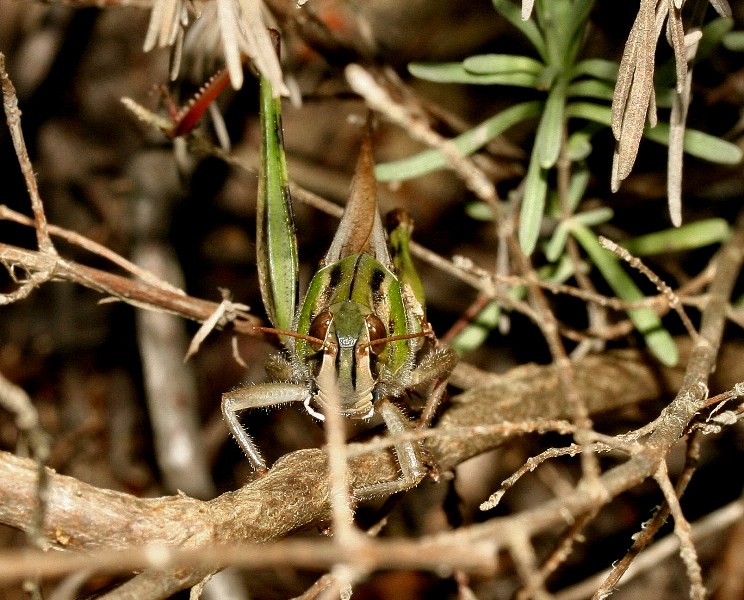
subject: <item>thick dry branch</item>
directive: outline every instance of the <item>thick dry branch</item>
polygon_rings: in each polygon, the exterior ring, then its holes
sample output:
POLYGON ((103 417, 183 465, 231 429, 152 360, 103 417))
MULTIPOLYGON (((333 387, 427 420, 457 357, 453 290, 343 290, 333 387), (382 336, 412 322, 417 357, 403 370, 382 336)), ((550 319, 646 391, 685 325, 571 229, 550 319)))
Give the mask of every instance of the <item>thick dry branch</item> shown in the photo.
MULTIPOLYGON (((241 543, 184 549, 150 545, 118 551, 97 551, 93 560, 89 554, 71 553, 28 552, 21 555, 12 551, 0 552, 0 561, 5 567, 0 579, 7 581, 22 577, 31 571, 46 577, 63 575, 73 570, 90 570, 92 559, 98 568, 113 573, 123 573, 147 567, 173 565, 200 565, 224 562, 253 569, 259 569, 290 565, 310 569, 329 569, 335 564, 348 561, 348 550, 330 541, 306 539, 258 545, 241 543)), ((493 573, 496 562, 491 544, 467 545, 467 551, 453 554, 453 548, 447 544, 429 540, 419 543, 406 540, 387 540, 379 542, 369 538, 354 559, 356 564, 368 563, 378 568, 393 568, 430 569, 432 565, 441 564, 443 568, 493 573)))
MULTIPOLYGON (((296 530, 322 524, 329 519, 329 495, 325 451, 315 449, 294 452, 279 460, 266 476, 206 503, 182 495, 161 498, 141 499, 124 493, 100 489, 70 477, 49 473, 50 480, 44 533, 50 541, 69 549, 122 549, 156 543, 182 547, 276 540, 296 530)), ((529 397, 549 401, 554 398, 553 415, 558 418, 570 415, 568 404, 562 402, 554 366, 529 366, 515 370, 514 377, 503 376, 501 386, 492 388, 475 399, 464 393, 435 429, 438 435, 429 445, 435 461, 448 468, 508 439, 507 435, 492 436, 484 441, 472 434, 462 435, 462 426, 497 424, 507 420, 533 420, 545 417, 546 406, 539 402, 524 402, 529 397)), ((605 410, 621 403, 633 403, 657 397, 660 389, 653 369, 644 365, 643 356, 633 351, 589 358, 577 364, 578 383, 592 410, 605 410)), ((33 461, 2 453, 0 457, 0 522, 22 529, 28 529, 35 502, 37 469, 33 461)), ((355 489, 398 477, 397 464, 391 452, 378 451, 355 457, 350 462, 349 483, 355 489)), ((194 585, 208 570, 193 573, 180 586, 194 585)))
MULTIPOLYGON (((469 457, 501 444, 508 436, 502 433, 471 437, 449 436, 446 431, 503 421, 527 422, 539 419, 563 419, 572 417, 572 406, 563 394, 556 366, 530 365, 518 367, 490 383, 462 393, 452 399, 453 406, 443 415, 437 429, 442 433, 430 441, 430 447, 444 469, 448 469, 469 457)), ((583 398, 590 413, 595 414, 648 399, 659 397, 666 385, 658 380, 658 373, 646 363, 642 355, 635 351, 609 352, 602 356, 588 356, 574 365, 576 385, 583 398)))
MULTIPOLYGON (((73 282, 139 307, 171 312, 196 321, 205 321, 220 307, 219 303, 196 298, 144 282, 117 275, 47 254, 0 243, 0 261, 7 266, 22 269, 29 273, 52 273, 55 279, 73 282)), ((235 330, 253 336, 262 335, 253 328, 262 322, 257 317, 241 312, 232 323, 235 330)))
MULTIPOLYGON (((199 501, 183 495, 142 499, 125 493, 97 488, 70 477, 56 474, 49 470, 50 483, 44 532, 48 539, 63 548, 78 549, 120 549, 154 543, 158 544, 195 546, 240 540, 259 542, 279 538, 290 532, 315 523, 321 523, 328 517, 327 506, 328 495, 324 454, 321 450, 307 450, 293 453, 278 461, 269 474, 233 492, 228 492, 211 501, 199 501)), ((0 459, 0 522, 21 529, 28 529, 35 502, 37 472, 33 461, 2 452, 0 459)))

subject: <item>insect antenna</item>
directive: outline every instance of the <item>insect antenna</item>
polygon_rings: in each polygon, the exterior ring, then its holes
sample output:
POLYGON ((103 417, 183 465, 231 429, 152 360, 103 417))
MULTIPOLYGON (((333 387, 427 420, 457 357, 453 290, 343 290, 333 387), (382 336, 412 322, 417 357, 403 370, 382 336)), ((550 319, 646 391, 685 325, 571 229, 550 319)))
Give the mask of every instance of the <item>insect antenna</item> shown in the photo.
POLYGON ((264 333, 274 334, 280 336, 285 336, 304 340, 315 346, 328 347, 334 346, 334 344, 328 343, 324 340, 316 337, 292 331, 270 327, 260 326, 254 326, 254 330, 264 333))
POLYGON ((381 344, 385 344, 391 342, 403 340, 412 339, 420 337, 432 337, 434 332, 428 331, 415 332, 417 333, 403 334, 380 338, 366 343, 362 346, 373 346, 381 344))

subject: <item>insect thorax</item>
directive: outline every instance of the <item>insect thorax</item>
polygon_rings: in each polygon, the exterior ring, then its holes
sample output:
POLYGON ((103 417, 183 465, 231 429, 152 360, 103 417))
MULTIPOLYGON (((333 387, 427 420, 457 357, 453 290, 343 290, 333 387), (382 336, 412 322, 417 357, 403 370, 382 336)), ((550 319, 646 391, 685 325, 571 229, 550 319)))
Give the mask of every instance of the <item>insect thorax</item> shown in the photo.
POLYGON ((328 403, 328 394, 334 380, 339 390, 341 409, 346 416, 360 418, 370 416, 373 403, 380 391, 379 386, 387 393, 390 388, 389 383, 399 372, 409 371, 420 344, 420 340, 397 340, 377 345, 373 343, 378 339, 422 331, 420 318, 407 307, 399 280, 390 269, 368 254, 358 253, 321 268, 313 278, 304 301, 296 319, 296 332, 324 341, 324 345, 303 339, 290 340, 290 353, 293 358, 295 377, 300 376, 314 388, 315 401, 322 406, 328 403))

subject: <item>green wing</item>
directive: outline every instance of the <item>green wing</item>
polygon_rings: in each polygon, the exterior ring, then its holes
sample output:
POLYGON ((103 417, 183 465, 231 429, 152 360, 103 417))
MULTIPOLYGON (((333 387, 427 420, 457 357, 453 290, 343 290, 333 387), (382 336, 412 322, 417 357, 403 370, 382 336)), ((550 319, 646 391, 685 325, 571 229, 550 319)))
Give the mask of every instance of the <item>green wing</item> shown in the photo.
POLYGON ((298 255, 283 141, 280 99, 272 96, 271 84, 262 76, 260 82, 260 110, 262 139, 257 206, 257 233, 256 244, 259 281, 262 298, 270 320, 275 327, 286 330, 291 329, 298 298, 298 255))

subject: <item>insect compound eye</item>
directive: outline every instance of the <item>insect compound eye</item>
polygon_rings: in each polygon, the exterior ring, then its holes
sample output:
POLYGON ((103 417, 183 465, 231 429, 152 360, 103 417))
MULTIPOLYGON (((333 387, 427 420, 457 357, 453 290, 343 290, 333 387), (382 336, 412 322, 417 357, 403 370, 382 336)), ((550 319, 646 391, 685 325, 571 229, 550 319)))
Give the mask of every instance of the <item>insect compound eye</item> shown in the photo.
MULTIPOLYGON (((370 313, 365 317, 370 343, 387 337, 387 332, 385 326, 379 317, 370 313)), ((380 354, 385 349, 386 343, 374 344, 371 343, 369 347, 374 354, 380 354)))
MULTIPOLYGON (((331 323, 333 319, 333 316, 329 309, 325 309, 316 315, 311 324, 308 332, 310 336, 324 341, 327 335, 331 323)), ((322 343, 310 341, 310 346, 316 351, 320 351, 323 347, 322 343)))

